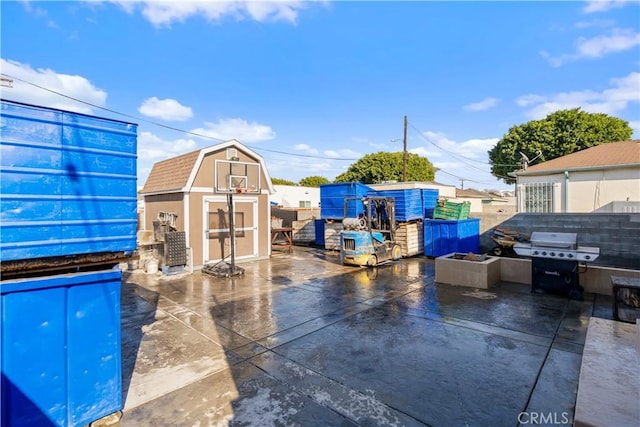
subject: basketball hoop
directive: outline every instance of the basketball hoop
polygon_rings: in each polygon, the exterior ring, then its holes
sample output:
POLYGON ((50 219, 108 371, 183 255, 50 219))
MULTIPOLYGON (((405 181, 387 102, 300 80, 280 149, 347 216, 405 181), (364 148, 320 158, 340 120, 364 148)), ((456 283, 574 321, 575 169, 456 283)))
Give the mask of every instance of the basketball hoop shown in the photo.
POLYGON ((236 193, 246 193, 247 191, 246 187, 237 187, 236 189, 236 193))

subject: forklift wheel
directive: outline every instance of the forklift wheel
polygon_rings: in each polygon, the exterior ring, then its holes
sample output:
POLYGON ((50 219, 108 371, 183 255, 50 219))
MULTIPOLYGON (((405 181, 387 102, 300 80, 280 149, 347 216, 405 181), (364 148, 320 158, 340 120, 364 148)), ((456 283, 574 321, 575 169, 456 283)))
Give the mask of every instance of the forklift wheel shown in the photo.
POLYGON ((491 253, 496 256, 501 256, 503 255, 503 251, 501 247, 497 246, 491 250, 491 253))
POLYGON ((393 249, 392 250, 392 258, 395 262, 395 260, 399 260, 401 257, 401 249, 398 245, 394 245, 393 249))
POLYGON ((375 255, 371 255, 367 261, 367 265, 370 267, 373 267, 377 265, 377 258, 375 255))

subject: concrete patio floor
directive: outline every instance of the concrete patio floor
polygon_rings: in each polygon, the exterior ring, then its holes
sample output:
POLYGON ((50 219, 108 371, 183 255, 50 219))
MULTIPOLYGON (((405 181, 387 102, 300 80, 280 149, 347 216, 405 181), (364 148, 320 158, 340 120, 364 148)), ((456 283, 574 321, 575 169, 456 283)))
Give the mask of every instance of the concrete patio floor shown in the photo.
POLYGON ((530 424, 532 414, 553 414, 555 422, 572 421, 583 349, 589 316, 611 318, 611 298, 587 293, 584 301, 571 301, 561 296, 531 294, 525 285, 503 283, 488 291, 434 284, 434 261, 420 256, 372 269, 340 266, 338 254, 313 248, 295 247, 293 254, 276 253, 270 259, 241 264, 246 274, 231 278, 217 278, 199 272, 177 276, 148 275, 137 271, 124 273, 122 296, 123 399, 125 406, 121 426, 305 425, 353 425, 512 426, 530 424))

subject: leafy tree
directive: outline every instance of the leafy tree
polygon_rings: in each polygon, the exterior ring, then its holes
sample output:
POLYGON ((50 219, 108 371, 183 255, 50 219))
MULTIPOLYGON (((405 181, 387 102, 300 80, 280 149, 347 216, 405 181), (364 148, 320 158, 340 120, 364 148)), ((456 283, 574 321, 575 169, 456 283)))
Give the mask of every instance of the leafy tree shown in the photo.
POLYGON ((300 180, 299 185, 309 187, 318 187, 322 184, 327 184, 331 182, 326 178, 321 176, 309 176, 300 180))
MULTIPOLYGON (((360 182, 366 184, 372 184, 395 180, 402 181, 403 171, 403 152, 376 152, 378 153, 368 154, 349 166, 346 172, 336 177, 335 182, 360 182)), ((427 158, 418 155, 413 153, 407 153, 407 181, 430 181, 434 179, 436 169, 427 158)))
POLYGON ((286 185, 295 186, 296 184, 297 183, 288 180, 277 178, 272 178, 271 180, 273 185, 286 185))
POLYGON ((515 178, 507 174, 522 168, 522 159, 521 152, 531 159, 541 154, 536 162, 543 162, 594 146, 609 142, 622 141, 630 139, 633 132, 627 121, 600 113, 590 113, 583 111, 579 108, 564 110, 560 110, 550 114, 544 119, 531 121, 520 125, 513 126, 489 152, 492 174, 505 182, 510 184, 515 182, 515 178))

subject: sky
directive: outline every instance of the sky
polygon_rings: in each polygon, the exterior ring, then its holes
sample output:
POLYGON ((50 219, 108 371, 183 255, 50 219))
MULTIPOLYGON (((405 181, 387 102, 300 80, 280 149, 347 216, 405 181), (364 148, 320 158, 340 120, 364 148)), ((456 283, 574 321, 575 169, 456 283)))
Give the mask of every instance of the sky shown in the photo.
POLYGON ((628 121, 637 139, 640 135, 640 2, 618 0, 547 2, 497 1, 492 2, 380 1, 237 1, 232 2, 106 1, 1 1, 0 6, 0 72, 13 79, 12 87, 1 87, 2 98, 138 123, 138 187, 142 187, 155 162, 235 138, 264 158, 270 176, 296 182, 307 176, 322 176, 332 180, 364 155, 378 151, 403 151, 403 121, 407 116, 407 150, 428 158, 438 169, 435 181, 464 188, 509 190, 514 188, 491 175, 487 152, 513 127, 562 109, 579 107, 586 111, 605 113, 628 121))

